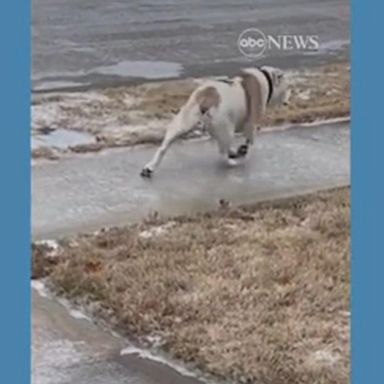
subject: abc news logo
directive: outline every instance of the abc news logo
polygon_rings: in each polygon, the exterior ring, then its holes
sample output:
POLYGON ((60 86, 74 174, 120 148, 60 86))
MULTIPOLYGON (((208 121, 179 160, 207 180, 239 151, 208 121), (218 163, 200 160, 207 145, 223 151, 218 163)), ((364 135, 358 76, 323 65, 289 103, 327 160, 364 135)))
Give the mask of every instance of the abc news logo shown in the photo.
POLYGON ((262 31, 255 29, 247 29, 241 33, 238 39, 238 47, 241 53, 246 56, 254 58, 262 55, 267 49, 270 50, 274 49, 288 51, 298 50, 317 51, 320 45, 318 36, 314 35, 276 35, 278 36, 265 35, 262 31))

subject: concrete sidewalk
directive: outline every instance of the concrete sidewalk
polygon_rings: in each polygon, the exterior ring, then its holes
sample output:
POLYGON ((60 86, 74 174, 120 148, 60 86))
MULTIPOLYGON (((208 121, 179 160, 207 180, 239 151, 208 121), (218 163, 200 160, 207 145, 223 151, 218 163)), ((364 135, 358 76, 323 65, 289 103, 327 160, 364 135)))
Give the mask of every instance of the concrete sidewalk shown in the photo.
POLYGON ((174 144, 152 180, 142 179, 139 175, 140 170, 153 154, 155 147, 115 149, 96 154, 77 156, 50 163, 40 163, 33 166, 32 207, 33 238, 50 238, 98 229, 103 226, 123 224, 137 221, 154 211, 166 214, 177 214, 214 208, 222 197, 235 203, 254 202, 350 184, 350 142, 349 126, 346 122, 308 127, 295 127, 281 131, 267 132, 259 134, 247 160, 237 167, 229 168, 220 161, 215 144, 207 140, 174 144))
MULTIPOLYGON (((81 317, 80 313, 72 311, 59 303, 55 299, 41 294, 41 289, 32 289, 32 326, 33 330, 32 345, 32 384, 200 384, 198 380, 190 376, 186 376, 169 366, 147 358, 143 358, 134 353, 122 356, 119 351, 130 346, 128 342, 103 330, 88 320, 81 317)), ((39 281, 35 285, 40 286, 39 281)))

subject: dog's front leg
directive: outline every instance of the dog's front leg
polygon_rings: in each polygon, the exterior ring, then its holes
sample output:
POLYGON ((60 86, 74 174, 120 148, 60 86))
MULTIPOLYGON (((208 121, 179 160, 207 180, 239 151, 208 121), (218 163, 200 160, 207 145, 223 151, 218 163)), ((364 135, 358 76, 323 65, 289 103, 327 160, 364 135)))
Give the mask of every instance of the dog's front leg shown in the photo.
POLYGON ((245 123, 243 130, 243 134, 245 138, 245 143, 239 146, 237 150, 237 153, 238 157, 244 157, 247 155, 248 151, 250 145, 253 145, 254 141, 254 136, 255 128, 252 122, 249 121, 245 123))
POLYGON ((216 140, 219 148, 219 152, 224 158, 227 163, 232 166, 237 164, 236 160, 239 157, 234 146, 234 136, 235 128, 232 122, 226 119, 217 119, 214 121, 212 135, 216 140))
POLYGON ((252 122, 249 121, 245 123, 244 130, 243 129, 245 140, 246 138, 246 144, 249 145, 253 145, 254 141, 255 126, 254 125, 252 122))

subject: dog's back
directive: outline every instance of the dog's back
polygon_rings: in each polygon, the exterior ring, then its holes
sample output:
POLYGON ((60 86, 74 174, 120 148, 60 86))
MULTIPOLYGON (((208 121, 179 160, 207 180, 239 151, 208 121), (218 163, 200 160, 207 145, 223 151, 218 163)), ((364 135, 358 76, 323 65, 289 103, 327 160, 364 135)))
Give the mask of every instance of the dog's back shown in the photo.
POLYGON ((201 84, 194 90, 185 104, 169 125, 164 140, 152 159, 144 168, 141 174, 148 177, 152 174, 154 169, 158 166, 169 147, 177 138, 197 128, 204 127, 217 142, 221 153, 231 160, 243 157, 247 154, 248 148, 253 142, 254 129, 258 126, 260 120, 269 102, 279 96, 283 96, 286 88, 282 71, 272 67, 244 69, 239 76, 229 79, 208 80, 201 84), (236 130, 242 131, 246 142, 236 150, 234 146, 234 134, 236 130))
POLYGON ((246 114, 244 89, 242 87, 240 78, 236 77, 237 78, 222 80, 209 80, 199 86, 191 95, 185 106, 189 110, 193 110, 196 104, 198 111, 202 115, 209 115, 212 124, 219 123, 227 118, 233 125, 237 126, 243 122, 246 114))

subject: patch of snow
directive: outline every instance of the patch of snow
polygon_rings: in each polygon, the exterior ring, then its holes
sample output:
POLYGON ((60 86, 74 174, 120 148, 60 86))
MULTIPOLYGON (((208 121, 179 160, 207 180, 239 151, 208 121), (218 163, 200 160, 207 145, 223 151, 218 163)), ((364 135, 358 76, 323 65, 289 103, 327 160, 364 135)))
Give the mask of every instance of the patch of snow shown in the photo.
POLYGON ((84 130, 84 123, 95 120, 96 118, 100 119, 100 116, 95 116, 94 112, 98 105, 106 103, 110 100, 107 96, 97 91, 92 92, 72 93, 55 93, 48 96, 40 97, 36 97, 31 109, 31 125, 33 130, 49 127, 54 129, 65 128, 84 130))
POLYGON ((36 290, 38 294, 42 297, 47 298, 51 297, 50 296, 49 290, 47 289, 44 283, 40 280, 33 279, 32 281, 31 279, 31 288, 36 290))
POLYGON ((121 356, 128 355, 136 355, 144 359, 151 360, 167 366, 173 369, 184 376, 188 377, 192 377, 196 378, 198 375, 192 372, 185 367, 180 364, 171 361, 162 356, 156 355, 150 351, 130 346, 121 350, 120 353, 121 356))
POLYGON ((333 88, 329 90, 326 92, 326 95, 331 95, 339 93, 337 92, 339 91, 335 88, 333 88))
POLYGON ((328 365, 332 365, 336 363, 336 362, 341 358, 330 351, 324 350, 320 350, 318 351, 317 351, 311 355, 311 360, 312 358, 314 362, 321 363, 328 365))
POLYGON ((302 126, 307 127, 324 125, 342 123, 346 123, 350 121, 350 117, 348 115, 347 117, 343 117, 327 119, 321 120, 319 119, 312 122, 297 124, 293 125, 296 126, 302 126))
POLYGON ((146 337, 146 339, 150 344, 151 345, 155 348, 161 347, 164 343, 165 342, 163 338, 159 335, 150 335, 146 337))
POLYGON ((47 245, 50 248, 54 250, 58 250, 59 246, 57 240, 48 239, 46 240, 41 240, 40 243, 43 244, 47 245))
POLYGON ((343 117, 326 119, 320 120, 322 119, 317 119, 311 122, 299 123, 289 123, 276 126, 272 126, 268 127, 268 131, 277 131, 289 129, 295 127, 307 127, 318 126, 334 124, 342 123, 346 123, 350 122, 350 118, 348 115, 347 117, 343 117))
MULTIPOLYGON (((67 300, 63 298, 59 298, 58 301, 68 312, 73 318, 80 320, 86 320, 92 322, 90 318, 85 313, 81 308, 76 308, 67 300)), ((52 295, 48 288, 47 288, 42 280, 33 279, 31 282, 31 287, 36 290, 38 294, 42 297, 51 299, 52 295)))
POLYGON ((49 248, 49 252, 48 250, 47 255, 49 257, 56 257, 60 252, 60 247, 57 241, 55 240, 45 239, 47 240, 44 240, 36 241, 36 244, 45 246, 49 248))
POLYGON ((311 91, 309 88, 308 90, 300 92, 298 95, 298 97, 302 100, 308 100, 310 99, 311 91))
POLYGON ((170 222, 160 226, 149 228, 151 229, 145 230, 139 233, 139 237, 145 239, 147 239, 161 235, 165 233, 171 228, 175 226, 175 222, 171 222, 173 221, 170 222))

